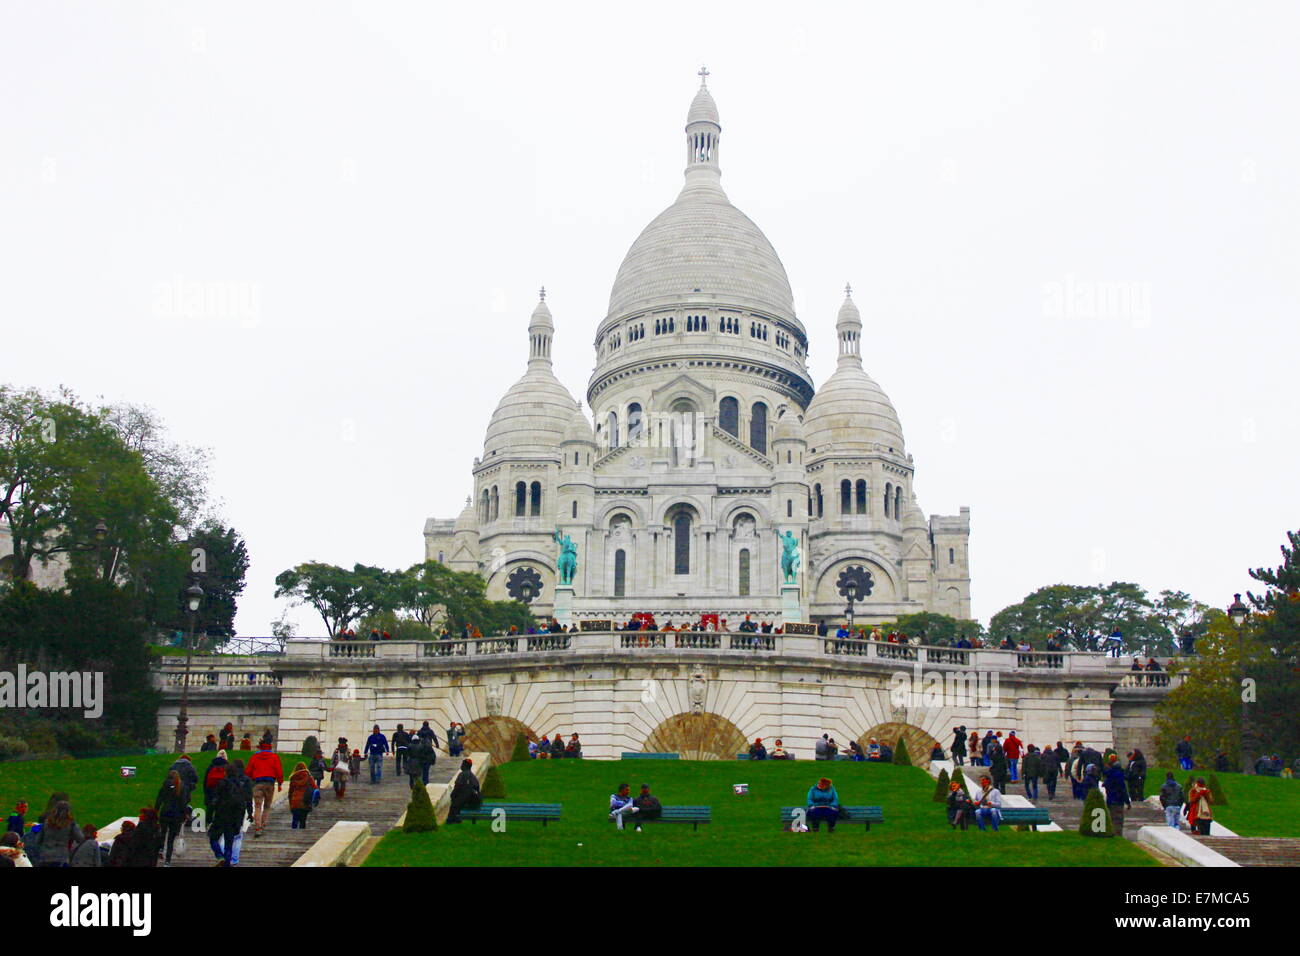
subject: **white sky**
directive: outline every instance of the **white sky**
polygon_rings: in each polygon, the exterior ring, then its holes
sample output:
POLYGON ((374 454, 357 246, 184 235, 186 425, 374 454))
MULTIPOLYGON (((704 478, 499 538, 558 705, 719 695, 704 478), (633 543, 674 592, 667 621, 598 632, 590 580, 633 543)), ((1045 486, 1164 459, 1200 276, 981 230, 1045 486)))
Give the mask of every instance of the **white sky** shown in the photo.
MULTIPOLYGON (((250 546, 252 565, 237 624, 242 635, 268 634, 275 574, 302 560, 405 566, 422 558, 422 521, 460 512, 492 407, 525 367, 527 319, 543 282, 557 323, 556 374, 582 398, 616 267, 641 228, 677 195, 683 163, 682 125, 704 61, 723 121, 723 186, 771 239, 789 273, 818 385, 834 370, 834 320, 847 279, 864 316, 864 363, 898 407, 926 514, 972 508, 973 600, 981 620, 1045 583, 1135 580, 1152 591, 1177 586, 1220 606, 1249 585, 1247 566, 1272 563, 1297 516, 1300 205, 1300 13, 1287 3, 981 4, 698 4, 621 5, 364 3, 5 3, 0 9, 0 379, 156 406, 176 437, 214 450, 213 491, 250 546), (223 315, 169 294, 182 281, 249 293, 247 314, 223 315), (1128 293, 1117 315, 1095 315, 1085 296, 1105 288, 1128 293)), ((320 621, 299 610, 304 633, 320 633, 320 621)))

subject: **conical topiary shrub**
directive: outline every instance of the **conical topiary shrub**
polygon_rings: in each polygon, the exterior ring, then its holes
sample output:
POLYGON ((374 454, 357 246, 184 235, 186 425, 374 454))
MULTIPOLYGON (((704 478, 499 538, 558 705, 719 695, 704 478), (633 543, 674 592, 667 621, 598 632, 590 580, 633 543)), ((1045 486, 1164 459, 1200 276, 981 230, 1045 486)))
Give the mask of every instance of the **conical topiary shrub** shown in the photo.
POLYGON ((900 737, 897 746, 894 751, 892 762, 896 765, 913 766, 912 761, 908 752, 905 738, 900 737))
POLYGON ((531 759, 528 746, 527 736, 521 733, 517 737, 510 758, 511 761, 525 761, 531 759))
POLYGON ((1207 785, 1211 792, 1211 800, 1214 807, 1229 806, 1229 801, 1226 792, 1223 788, 1216 774, 1212 771, 1207 777, 1207 785))
POLYGON ((1085 800, 1080 820, 1079 831, 1081 835, 1088 837, 1114 837, 1113 821, 1102 794, 1100 788, 1091 788, 1085 800))
POLYGON ((317 737, 313 735, 308 735, 304 741, 301 750, 301 755, 308 758, 314 757, 318 749, 320 749, 317 737))
POLYGON ((426 787, 421 785, 411 788, 411 798, 408 804, 402 830, 409 833, 428 832, 437 829, 435 812, 426 787))
POLYGON ((493 764, 488 768, 480 788, 480 795, 484 798, 501 799, 507 796, 506 789, 497 766, 493 764))
POLYGON ((971 794, 963 772, 960 767, 955 767, 952 775, 951 780, 958 782, 963 792, 968 796, 971 794))
POLYGON ((936 802, 946 802, 949 791, 950 778, 946 769, 942 769, 937 779, 933 799, 936 802))

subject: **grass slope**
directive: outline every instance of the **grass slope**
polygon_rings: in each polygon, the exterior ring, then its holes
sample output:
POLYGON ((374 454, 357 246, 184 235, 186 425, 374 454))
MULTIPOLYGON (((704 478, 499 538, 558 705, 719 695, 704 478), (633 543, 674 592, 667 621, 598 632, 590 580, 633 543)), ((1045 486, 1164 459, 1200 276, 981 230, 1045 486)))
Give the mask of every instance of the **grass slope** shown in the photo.
MULTIPOLYGON (((1300 838, 1300 780, 1225 772, 1217 774, 1230 805, 1214 808, 1214 818, 1242 837, 1283 837, 1300 838)), ((1167 770, 1171 770, 1181 786, 1189 777, 1204 776, 1208 779, 1208 771, 1201 770, 1189 771, 1165 767, 1149 769, 1145 791, 1148 795, 1158 794, 1167 770)))
MULTIPOLYGON (((0 762, 0 808, 7 817, 18 799, 25 798, 31 806, 27 819, 29 826, 43 810, 51 793, 60 790, 68 792, 76 820, 102 826, 123 816, 136 816, 141 807, 152 806, 168 769, 177 757, 174 753, 104 758, 16 761, 0 762), (137 777, 127 779, 120 776, 121 766, 137 767, 137 777)), ((202 781, 214 753, 191 753, 191 758, 202 781)), ((281 754, 286 780, 302 756, 294 754, 281 754)), ((234 751, 228 757, 247 761, 252 752, 234 751)), ((202 805, 202 791, 193 795, 194 806, 202 805)))
POLYGON ((943 807, 933 802, 934 779, 917 767, 839 762, 828 768, 844 805, 882 805, 886 822, 866 832, 861 824, 842 823, 834 833, 783 833, 777 816, 780 806, 804 806, 807 789, 829 766, 810 762, 564 761, 512 762, 501 767, 510 802, 562 802, 565 818, 547 826, 521 821, 496 834, 487 822, 447 826, 429 834, 388 833, 366 861, 366 866, 526 866, 549 865, 788 866, 854 865, 859 866, 1155 866, 1151 857, 1125 840, 1087 840, 1073 833, 951 831, 943 807), (617 831, 607 819, 608 796, 621 781, 636 787, 647 781, 665 805, 711 805, 714 822, 693 832, 689 825, 648 823, 643 832, 617 831), (734 783, 749 783, 748 795, 733 794, 734 783))

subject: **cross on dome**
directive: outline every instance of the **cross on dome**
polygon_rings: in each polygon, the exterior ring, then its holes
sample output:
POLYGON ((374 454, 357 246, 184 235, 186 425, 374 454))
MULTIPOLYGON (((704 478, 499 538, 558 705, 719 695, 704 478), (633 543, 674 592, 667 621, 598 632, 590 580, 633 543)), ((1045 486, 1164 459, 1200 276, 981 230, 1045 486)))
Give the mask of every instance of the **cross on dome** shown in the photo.
POLYGON ((706 77, 711 74, 703 64, 697 74, 701 77, 701 86, 702 88, 706 86, 706 77))
POLYGON ((846 298, 851 297, 851 285, 846 281, 845 290, 846 298))
POLYGON ((544 301, 546 297, 546 291, 544 285, 540 289, 539 295, 541 300, 544 301))

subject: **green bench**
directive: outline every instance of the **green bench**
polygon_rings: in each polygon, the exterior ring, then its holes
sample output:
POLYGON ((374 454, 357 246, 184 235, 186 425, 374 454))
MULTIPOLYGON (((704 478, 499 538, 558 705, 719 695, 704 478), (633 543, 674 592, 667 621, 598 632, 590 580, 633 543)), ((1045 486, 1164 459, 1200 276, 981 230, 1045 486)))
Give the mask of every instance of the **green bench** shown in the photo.
MULTIPOLYGON (((846 806, 841 808, 841 813, 837 824, 863 822, 868 832, 872 823, 883 823, 883 809, 878 806, 846 806)), ((780 811, 780 817, 783 825, 791 823, 795 819, 797 814, 807 812, 807 807, 783 807, 780 811)))
POLYGON ((681 759, 679 753, 654 753, 632 752, 623 752, 621 756, 624 759, 652 759, 675 760, 681 759))
MULTIPOLYGON (((711 806, 663 806, 662 815, 654 820, 646 820, 645 823, 688 823, 692 825, 693 830, 698 829, 698 825, 711 823, 711 806)), ((626 819, 637 822, 635 815, 626 819)))
POLYGON ((506 820, 540 821, 544 828, 548 821, 558 821, 561 817, 562 804, 484 802, 474 809, 462 809, 460 813, 461 819, 467 819, 473 823, 480 819, 493 820, 495 811, 500 810, 504 811, 506 820))
POLYGON ((1038 826, 1052 823, 1049 812, 1045 809, 1036 807, 1002 807, 1001 812, 1001 825, 1026 826, 1036 831, 1038 826))

